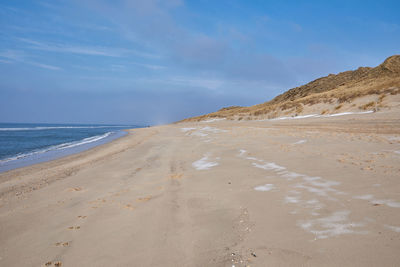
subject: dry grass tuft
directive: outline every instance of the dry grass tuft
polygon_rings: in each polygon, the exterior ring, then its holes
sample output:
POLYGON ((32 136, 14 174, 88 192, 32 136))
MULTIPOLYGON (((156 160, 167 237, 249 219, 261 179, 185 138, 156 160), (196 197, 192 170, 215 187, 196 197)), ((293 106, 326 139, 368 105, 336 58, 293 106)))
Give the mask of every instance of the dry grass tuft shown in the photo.
POLYGON ((342 108, 343 104, 340 104, 333 109, 335 110, 340 110, 338 109, 342 108))
POLYGON ((379 104, 383 102, 383 99, 387 96, 385 94, 381 94, 378 99, 378 102, 379 104))
POLYGON ((368 103, 359 107, 360 109, 365 110, 369 109, 376 106, 377 103, 374 101, 372 101, 368 103))

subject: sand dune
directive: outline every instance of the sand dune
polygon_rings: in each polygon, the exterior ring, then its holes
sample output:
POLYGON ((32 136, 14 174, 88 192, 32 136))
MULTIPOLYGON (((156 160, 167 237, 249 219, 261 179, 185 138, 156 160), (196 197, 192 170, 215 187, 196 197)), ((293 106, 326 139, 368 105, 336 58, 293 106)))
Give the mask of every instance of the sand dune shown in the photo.
POLYGON ((337 74, 330 74, 327 76, 319 78, 304 85, 290 89, 267 102, 252 106, 246 107, 234 106, 223 108, 215 112, 195 117, 185 119, 184 122, 190 122, 203 121, 204 123, 225 120, 271 120, 294 119, 313 117, 327 117, 367 113, 379 110, 389 110, 393 108, 398 109, 400 98, 400 55, 394 55, 387 58, 383 63, 376 67, 361 67, 356 70, 342 72, 337 74))

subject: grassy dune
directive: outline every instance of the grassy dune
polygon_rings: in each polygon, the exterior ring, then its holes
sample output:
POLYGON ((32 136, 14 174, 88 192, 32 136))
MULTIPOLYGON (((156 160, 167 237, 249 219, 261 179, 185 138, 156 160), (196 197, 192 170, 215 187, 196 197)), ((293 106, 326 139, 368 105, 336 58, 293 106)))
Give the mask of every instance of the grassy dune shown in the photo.
POLYGON ((268 119, 283 116, 295 116, 312 112, 321 114, 338 112, 340 110, 377 110, 383 108, 390 108, 397 99, 392 97, 400 94, 400 55, 395 55, 388 58, 381 64, 375 68, 365 67, 361 67, 353 71, 348 71, 337 74, 332 74, 315 80, 305 85, 299 87, 293 88, 269 101, 264 103, 248 107, 235 106, 223 108, 216 112, 183 120, 187 122, 192 121, 199 121, 214 118, 224 118, 234 120, 268 119))

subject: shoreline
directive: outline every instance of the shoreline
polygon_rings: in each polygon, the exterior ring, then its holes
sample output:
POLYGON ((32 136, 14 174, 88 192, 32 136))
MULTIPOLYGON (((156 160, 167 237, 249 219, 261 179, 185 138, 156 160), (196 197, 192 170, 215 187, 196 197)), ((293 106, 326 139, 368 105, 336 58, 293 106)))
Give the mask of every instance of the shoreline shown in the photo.
MULTIPOLYGON (((98 146, 111 142, 124 136, 127 134, 125 130, 120 130, 110 134, 109 136, 93 142, 59 150, 50 150, 46 151, 43 148, 43 152, 39 151, 35 152, 36 151, 26 153, 27 155, 23 157, 9 160, 0 162, 0 173, 3 173, 12 170, 29 166, 58 159, 71 155, 83 152, 91 149, 98 146)), ((79 140, 75 142, 83 141, 79 140)))
POLYGON ((129 130, 126 136, 81 153, 0 174, 0 263, 9 266, 17 266, 27 262, 32 265, 61 262, 63 266, 89 265, 96 266, 130 266, 134 262, 140 262, 142 266, 291 266, 299 265, 306 266, 389 266, 398 262, 400 208, 400 187, 398 183, 400 158, 400 119, 398 110, 391 112, 344 116, 326 119, 320 118, 268 122, 252 121, 222 121, 174 124, 129 130))
POLYGON ((79 152, 66 155, 62 157, 22 167, 0 172, 0 199, 5 196, 11 194, 19 195, 37 190, 58 180, 66 178, 75 172, 95 162, 101 161, 115 154, 125 150, 127 147, 125 140, 138 129, 144 129, 142 128, 124 129, 125 135, 110 141, 79 152), (22 183, 19 181, 23 180, 20 176, 27 177, 26 181, 22 183), (41 176, 48 176, 45 178, 41 178, 41 176), (33 179, 29 177, 33 175, 33 179))

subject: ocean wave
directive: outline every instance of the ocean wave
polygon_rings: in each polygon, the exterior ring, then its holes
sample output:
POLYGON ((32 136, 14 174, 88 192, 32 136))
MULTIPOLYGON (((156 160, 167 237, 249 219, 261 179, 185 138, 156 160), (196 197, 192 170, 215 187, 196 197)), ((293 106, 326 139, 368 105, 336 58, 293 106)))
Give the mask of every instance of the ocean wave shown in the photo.
POLYGON ((41 127, 40 126, 36 127, 31 127, 11 128, 0 128, 0 131, 22 131, 39 130, 43 130, 62 129, 86 129, 105 128, 118 128, 131 127, 129 126, 52 126, 44 127, 46 126, 41 127))
POLYGON ((45 153, 47 152, 61 150, 71 148, 78 146, 95 142, 105 138, 116 132, 107 132, 107 133, 82 139, 77 141, 69 142, 61 144, 48 147, 44 149, 34 151, 17 155, 13 157, 0 160, 0 164, 32 156, 45 153))

